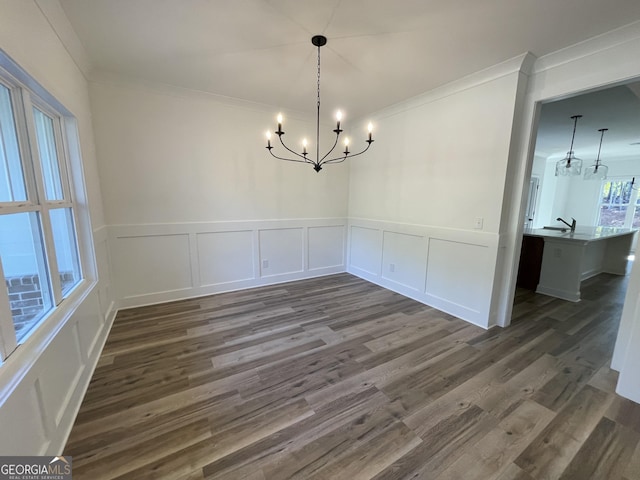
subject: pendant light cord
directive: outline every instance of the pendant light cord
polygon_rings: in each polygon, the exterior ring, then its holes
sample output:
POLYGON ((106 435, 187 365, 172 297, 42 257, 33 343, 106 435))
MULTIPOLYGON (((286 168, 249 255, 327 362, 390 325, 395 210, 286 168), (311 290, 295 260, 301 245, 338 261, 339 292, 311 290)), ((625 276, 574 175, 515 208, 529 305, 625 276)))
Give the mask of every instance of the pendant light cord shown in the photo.
POLYGON ((574 120, 574 126, 573 131, 571 144, 570 148, 570 152, 573 152, 573 147, 577 124, 578 119, 582 117, 582 115, 576 115, 572 117, 574 120))
POLYGON ((595 165, 594 172, 597 172, 600 165, 600 156, 603 138, 604 134, 608 129, 604 128, 599 130, 601 133, 601 137, 600 141, 599 148, 595 165))
POLYGON ((596 165, 598 165, 600 161, 600 157, 601 149, 604 133, 604 132, 608 130, 609 129, 600 129, 601 133, 601 136, 599 148, 597 156, 596 165))

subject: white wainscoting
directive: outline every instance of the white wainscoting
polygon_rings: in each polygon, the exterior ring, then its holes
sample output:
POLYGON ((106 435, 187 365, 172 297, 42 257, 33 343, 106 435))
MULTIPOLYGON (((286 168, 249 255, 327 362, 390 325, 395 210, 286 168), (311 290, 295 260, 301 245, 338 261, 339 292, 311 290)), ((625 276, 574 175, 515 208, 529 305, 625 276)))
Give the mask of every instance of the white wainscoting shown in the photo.
POLYGON ((127 308, 289 281, 343 272, 346 268, 347 218, 307 219, 139 225, 109 226, 109 241, 115 289, 119 308, 127 308))
POLYGON ((484 328, 494 326, 496 322, 491 311, 491 293, 496 267, 499 239, 498 234, 386 222, 364 219, 349 219, 347 271, 362 278, 436 308, 484 328))
POLYGON ((0 424, 2 428, 0 435, 0 452, 4 455, 61 455, 72 427, 116 313, 113 302, 109 296, 110 286, 106 227, 93 231, 96 263, 100 276, 99 280, 89 278, 65 300, 67 307, 61 307, 16 350, 0 368, 0 381, 3 386, 0 396, 0 424))

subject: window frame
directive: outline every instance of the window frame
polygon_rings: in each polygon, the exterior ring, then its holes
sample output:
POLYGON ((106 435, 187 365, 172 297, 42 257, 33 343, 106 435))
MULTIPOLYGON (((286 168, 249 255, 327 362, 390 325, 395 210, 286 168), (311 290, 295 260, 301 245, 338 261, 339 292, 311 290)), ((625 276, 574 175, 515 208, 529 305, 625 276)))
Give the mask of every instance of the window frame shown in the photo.
MULTIPOLYGON (((29 367, 34 352, 43 351, 97 282, 97 273, 90 218, 88 209, 76 119, 71 113, 0 49, 0 84, 9 90, 18 146, 25 185, 26 201, 0 202, 0 215, 34 212, 39 216, 43 247, 51 292, 52 306, 18 344, 7 288, 0 289, 0 368, 15 373, 29 367), (50 215, 51 210, 70 208, 79 277, 73 287, 63 294, 50 215), (60 171, 60 184, 63 198, 59 200, 47 200, 44 176, 37 139, 33 108, 37 109, 52 119, 57 166, 60 171)), ((6 279, 0 258, 0 281, 6 279)))
POLYGON ((597 226, 608 227, 613 227, 610 225, 601 225, 602 207, 616 205, 621 206, 626 206, 625 217, 623 225, 615 228, 624 228, 631 229, 636 210, 640 207, 638 203, 639 195, 638 189, 633 187, 632 183, 632 178, 625 176, 623 177, 609 177, 602 182, 599 195, 597 222, 597 226), (623 182, 626 184, 631 184, 629 195, 629 202, 621 204, 607 204, 603 202, 603 194, 606 183, 612 183, 614 182, 623 182))

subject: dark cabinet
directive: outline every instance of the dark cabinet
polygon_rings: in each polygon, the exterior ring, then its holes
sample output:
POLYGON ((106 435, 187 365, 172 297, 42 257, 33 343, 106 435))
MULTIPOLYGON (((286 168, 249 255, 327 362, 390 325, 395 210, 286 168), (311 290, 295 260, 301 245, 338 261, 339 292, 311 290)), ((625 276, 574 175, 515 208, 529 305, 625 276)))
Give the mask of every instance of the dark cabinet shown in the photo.
POLYGON ((516 286, 532 290, 536 290, 538 284, 540 279, 540 275, 544 246, 544 239, 540 237, 524 235, 523 238, 516 286))

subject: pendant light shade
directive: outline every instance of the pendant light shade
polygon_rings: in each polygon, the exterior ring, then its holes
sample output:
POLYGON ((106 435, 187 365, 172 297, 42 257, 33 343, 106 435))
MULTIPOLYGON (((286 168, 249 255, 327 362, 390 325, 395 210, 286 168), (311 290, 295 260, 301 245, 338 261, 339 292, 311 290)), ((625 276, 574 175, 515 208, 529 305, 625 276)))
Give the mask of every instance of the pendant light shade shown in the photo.
POLYGON ((597 158, 594 164, 586 169, 584 176, 585 180, 606 180, 608 172, 608 167, 602 164, 600 160, 600 155, 604 133, 609 129, 604 128, 598 130, 601 134, 600 143, 597 158))
POLYGON ((574 125, 570 149, 566 157, 556 163, 555 176, 576 176, 581 174, 582 170, 582 160, 576 157, 573 150, 573 145, 575 137, 576 128, 578 119, 582 117, 582 115, 575 115, 570 118, 574 120, 574 125))

